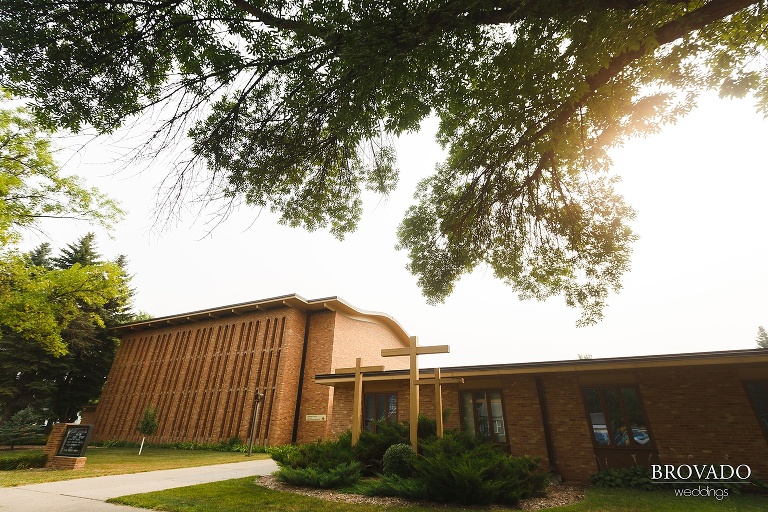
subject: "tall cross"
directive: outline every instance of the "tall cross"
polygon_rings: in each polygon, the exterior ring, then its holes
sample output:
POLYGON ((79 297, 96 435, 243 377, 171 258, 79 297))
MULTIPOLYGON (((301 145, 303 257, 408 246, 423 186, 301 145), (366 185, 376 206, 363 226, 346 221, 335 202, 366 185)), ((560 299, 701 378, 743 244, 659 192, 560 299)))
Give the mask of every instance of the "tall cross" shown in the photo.
POLYGON ((448 353, 450 349, 448 345, 426 346, 418 347, 418 337, 412 336, 410 339, 410 344, 408 348, 386 349, 382 349, 381 353, 382 357, 406 356, 410 356, 410 439, 412 448, 416 453, 418 449, 418 428, 419 396, 418 387, 416 383, 418 379, 418 374, 417 355, 428 354, 448 353))
POLYGON ((434 368, 434 378, 417 379, 415 383, 417 385, 426 385, 433 384, 435 388, 436 427, 438 437, 443 439, 444 427, 443 429, 442 400, 441 385, 446 384, 459 383, 464 384, 464 378, 441 378, 441 372, 440 368, 434 368))
POLYGON ((353 400, 352 442, 352 446, 356 445, 360 437, 362 416, 361 412, 362 406, 362 372, 376 372, 383 371, 384 366, 361 366, 361 358, 357 357, 355 367, 345 368, 337 368, 335 371, 336 374, 349 373, 354 373, 355 377, 353 400))

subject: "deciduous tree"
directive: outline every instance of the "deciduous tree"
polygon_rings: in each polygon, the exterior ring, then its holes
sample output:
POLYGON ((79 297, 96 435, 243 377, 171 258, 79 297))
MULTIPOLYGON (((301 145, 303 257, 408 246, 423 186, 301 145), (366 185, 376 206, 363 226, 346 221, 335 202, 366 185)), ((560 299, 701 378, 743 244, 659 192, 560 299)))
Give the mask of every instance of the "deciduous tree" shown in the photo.
POLYGON ((33 112, 47 124, 75 129, 89 124, 108 132, 135 114, 171 99, 173 108, 153 140, 188 132, 193 156, 178 166, 167 197, 181 201, 196 181, 202 180, 206 199, 223 199, 223 212, 242 202, 279 211, 283 223, 314 229, 327 226, 339 238, 355 227, 361 213, 360 190, 391 191, 398 179, 392 137, 416 129, 429 114, 441 119, 437 136, 449 156, 416 190, 416 204, 408 211, 399 231, 400 247, 409 253, 410 266, 429 301, 443 301, 461 275, 485 264, 524 297, 542 298, 558 294, 583 311, 582 322, 599 320, 609 290, 616 289, 628 267, 633 234, 628 225, 634 211, 616 194, 607 151, 629 137, 650 133, 691 110, 700 91, 711 87, 728 96, 756 95, 764 112, 768 98, 765 52, 768 15, 764 0, 548 0, 317 2, 267 0, 172 0, 167 2, 7 0, 0 7, 0 81, 14 92, 32 98, 33 112))
POLYGON ((43 246, 26 255, 7 252, 0 259, 0 423, 8 419, 17 411, 29 406, 44 412, 47 418, 56 421, 75 421, 80 407, 99 397, 120 339, 108 332, 108 328, 131 319, 130 302, 132 295, 123 257, 113 262, 102 262, 96 251, 91 233, 64 250, 61 257, 50 259, 50 247, 43 246), (41 266, 34 263, 51 262, 52 266, 41 266))
POLYGON ((71 218, 80 219, 110 227, 123 213, 115 202, 94 188, 86 188, 78 177, 63 176, 53 157, 50 139, 50 132, 42 128, 24 108, 5 108, 9 99, 7 93, 0 88, 0 247, 19 241, 23 229, 34 227, 42 218, 71 218))

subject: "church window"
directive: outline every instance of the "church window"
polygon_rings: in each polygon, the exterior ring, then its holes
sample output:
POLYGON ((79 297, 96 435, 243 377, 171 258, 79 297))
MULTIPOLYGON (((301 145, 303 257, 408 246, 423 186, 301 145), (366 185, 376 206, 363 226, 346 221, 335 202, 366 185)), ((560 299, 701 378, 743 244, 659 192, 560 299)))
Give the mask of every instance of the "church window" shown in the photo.
POLYGON ((370 393, 364 395, 364 423, 365 429, 371 432, 376 432, 377 425, 382 422, 389 423, 397 423, 397 397, 396 393, 370 393))
POLYGON ((627 447, 634 448, 651 445, 651 438, 643 412, 638 390, 634 387, 607 387, 603 388, 584 388, 585 403, 593 436, 593 441, 596 446, 611 447, 627 447))
POLYGON ((496 443, 506 443, 506 434, 501 395, 501 391, 472 391, 470 392, 462 392, 460 398, 462 427, 467 431, 479 435, 489 437, 496 443))

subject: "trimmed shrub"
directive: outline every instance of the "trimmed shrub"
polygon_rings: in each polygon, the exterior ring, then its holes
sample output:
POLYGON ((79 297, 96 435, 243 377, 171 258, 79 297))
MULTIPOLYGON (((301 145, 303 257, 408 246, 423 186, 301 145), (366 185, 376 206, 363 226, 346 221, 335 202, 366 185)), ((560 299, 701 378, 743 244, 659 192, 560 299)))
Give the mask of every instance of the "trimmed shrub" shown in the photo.
POLYGON ((374 496, 392 496, 415 500, 427 499, 428 492, 424 483, 417 479, 413 478, 405 478, 395 475, 390 476, 382 476, 376 479, 370 479, 362 482, 355 487, 355 491, 365 495, 374 496))
POLYGON ((424 445, 423 456, 417 457, 415 464, 416 478, 422 482, 428 491, 428 498, 437 501, 464 504, 482 504, 499 503, 511 505, 517 503, 521 499, 543 492, 548 482, 548 474, 537 472, 539 460, 531 457, 511 457, 495 445, 462 433, 453 433, 440 440, 424 445))
POLYGON ((281 453, 272 452, 272 456, 281 468, 299 469, 310 468, 324 470, 330 470, 342 464, 348 464, 354 461, 351 443, 351 437, 345 435, 336 440, 330 441, 317 440, 317 442, 303 445, 297 445, 290 448, 285 447, 281 453))
POLYGON ((609 469, 601 471, 591 477, 592 483, 595 487, 612 488, 618 488, 623 487, 650 490, 654 489, 654 484, 652 483, 650 470, 647 468, 635 466, 618 469, 609 469))
POLYGON ((13 451, 6 453, 0 453, 0 470, 12 470, 44 467, 47 459, 45 452, 37 450, 25 450, 21 451, 13 451))
POLYGON ((348 487, 358 483, 362 475, 361 472, 362 465, 358 462, 352 462, 350 463, 343 463, 334 467, 326 468, 309 467, 297 468, 282 467, 275 475, 278 480, 294 485, 303 486, 325 488, 331 488, 348 487))
POLYGON ((394 423, 378 422, 375 434, 365 430, 361 432, 360 439, 353 449, 354 458, 363 464, 363 471, 366 476, 372 476, 383 471, 382 463, 386 450, 391 446, 397 444, 407 444, 409 441, 409 427, 407 423, 394 423))
POLYGON ((391 446, 387 449, 383 457, 383 474, 386 476, 398 476, 403 478, 407 478, 411 476, 416 455, 409 444, 399 443, 391 446))

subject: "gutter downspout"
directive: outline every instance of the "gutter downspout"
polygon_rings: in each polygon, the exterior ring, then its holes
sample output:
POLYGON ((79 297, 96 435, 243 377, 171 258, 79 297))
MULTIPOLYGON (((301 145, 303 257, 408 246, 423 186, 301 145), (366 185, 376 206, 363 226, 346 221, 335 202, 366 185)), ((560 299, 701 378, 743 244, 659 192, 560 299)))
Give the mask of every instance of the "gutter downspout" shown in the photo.
POLYGON ((306 311, 305 329, 304 336, 301 362, 299 376, 298 391, 297 389, 296 403, 291 443, 295 444, 297 440, 298 431, 300 416, 300 411, 304 379, 306 361, 307 357, 310 326, 310 321, 312 312, 306 311))

